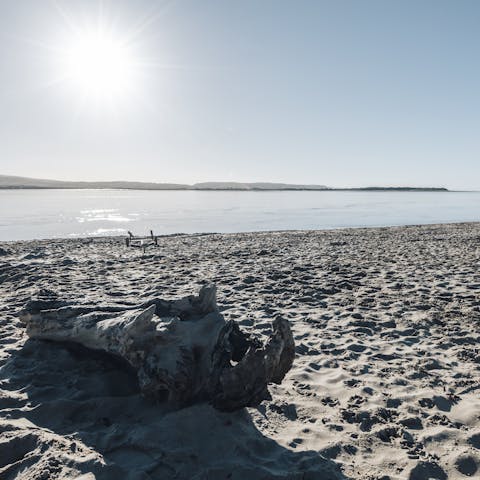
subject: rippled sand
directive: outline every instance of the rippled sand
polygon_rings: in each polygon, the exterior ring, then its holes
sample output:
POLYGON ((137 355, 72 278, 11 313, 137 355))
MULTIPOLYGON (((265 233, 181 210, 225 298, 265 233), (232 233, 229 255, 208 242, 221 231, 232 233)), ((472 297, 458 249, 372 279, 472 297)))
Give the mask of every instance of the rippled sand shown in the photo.
POLYGON ((0 479, 104 478, 109 479, 403 479, 415 480, 480 477, 480 224, 448 225, 327 231, 161 237, 160 247, 146 252, 126 248, 122 238, 16 242, 1 244, 0 263, 0 479), (224 316, 258 332, 266 332, 276 314, 290 319, 297 346, 296 362, 282 385, 271 388, 273 399, 257 408, 226 415, 204 404, 170 412, 164 404, 150 404, 139 395, 135 377, 101 355, 57 344, 28 340, 16 315, 24 303, 40 288, 54 289, 63 298, 87 304, 136 304, 150 297, 170 298, 195 293, 204 281, 213 281, 218 286, 218 303, 224 316))

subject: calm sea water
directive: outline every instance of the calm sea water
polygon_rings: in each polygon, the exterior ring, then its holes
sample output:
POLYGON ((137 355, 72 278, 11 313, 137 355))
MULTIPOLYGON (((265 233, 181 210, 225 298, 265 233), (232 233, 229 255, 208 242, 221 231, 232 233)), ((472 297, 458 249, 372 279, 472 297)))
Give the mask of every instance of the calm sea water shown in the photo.
POLYGON ((145 234, 152 228, 156 234, 207 232, 237 232, 294 229, 327 229, 345 227, 378 226, 474 221, 480 221, 480 192, 355 192, 337 191, 321 192, 294 191, 272 192, 178 191, 73 190, 2 190, 0 194, 0 240, 7 240, 126 234, 129 229, 135 234, 145 234))

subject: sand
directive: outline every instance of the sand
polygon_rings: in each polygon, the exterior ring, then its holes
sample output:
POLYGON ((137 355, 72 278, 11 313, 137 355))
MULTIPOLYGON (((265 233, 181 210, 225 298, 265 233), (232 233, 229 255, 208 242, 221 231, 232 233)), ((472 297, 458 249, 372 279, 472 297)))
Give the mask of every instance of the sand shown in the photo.
POLYGON ((160 247, 146 252, 126 248, 122 238, 82 239, 4 243, 0 255, 0 479, 6 479, 312 479, 480 479, 480 223, 329 231, 180 236, 161 237, 160 247), (218 286, 218 303, 224 316, 260 333, 269 331, 271 319, 280 314, 290 320, 296 341, 296 362, 282 384, 271 388, 273 398, 259 407, 224 414, 203 403, 179 410, 142 399, 134 376, 117 363, 96 353, 58 344, 28 340, 16 315, 24 303, 40 288, 54 289, 64 298, 87 304, 136 304, 150 297, 172 298, 193 293, 207 280, 218 286))

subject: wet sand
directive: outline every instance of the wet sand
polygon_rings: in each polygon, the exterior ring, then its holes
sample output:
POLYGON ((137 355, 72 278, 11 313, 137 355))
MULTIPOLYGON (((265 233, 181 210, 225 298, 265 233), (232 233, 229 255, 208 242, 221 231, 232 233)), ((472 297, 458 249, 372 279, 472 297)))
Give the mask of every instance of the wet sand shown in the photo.
POLYGON ((158 248, 142 251, 126 248, 122 237, 2 243, 0 255, 0 478, 5 479, 166 479, 406 479, 410 480, 480 478, 480 223, 304 232, 162 236, 158 248), (218 305, 227 320, 234 319, 245 328, 266 334, 276 314, 291 320, 297 353, 294 365, 281 386, 271 386, 272 399, 253 409, 223 414, 204 404, 173 411, 166 405, 150 403, 140 395, 134 374, 96 352, 28 339, 18 318, 19 309, 41 288, 53 289, 63 298, 84 304, 134 305, 152 297, 174 298, 195 293, 204 282, 214 282, 218 289, 218 305))

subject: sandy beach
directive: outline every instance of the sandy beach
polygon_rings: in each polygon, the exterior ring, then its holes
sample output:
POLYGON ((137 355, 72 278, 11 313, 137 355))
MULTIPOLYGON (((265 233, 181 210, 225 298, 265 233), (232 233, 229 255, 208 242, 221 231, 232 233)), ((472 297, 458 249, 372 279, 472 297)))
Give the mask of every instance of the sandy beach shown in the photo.
POLYGON ((411 480, 480 478, 480 223, 464 224, 268 233, 185 235, 159 237, 159 247, 143 251, 126 247, 122 237, 8 242, 0 244, 0 479, 95 479, 320 479, 411 480), (134 375, 113 360, 63 344, 28 339, 17 313, 41 288, 55 291, 61 298, 84 305, 134 305, 154 297, 169 299, 196 293, 205 282, 217 284, 220 313, 254 333, 267 334, 276 315, 289 319, 296 343, 295 363, 281 385, 271 385, 272 400, 234 413, 222 413, 205 403, 177 410, 142 398, 134 375))

